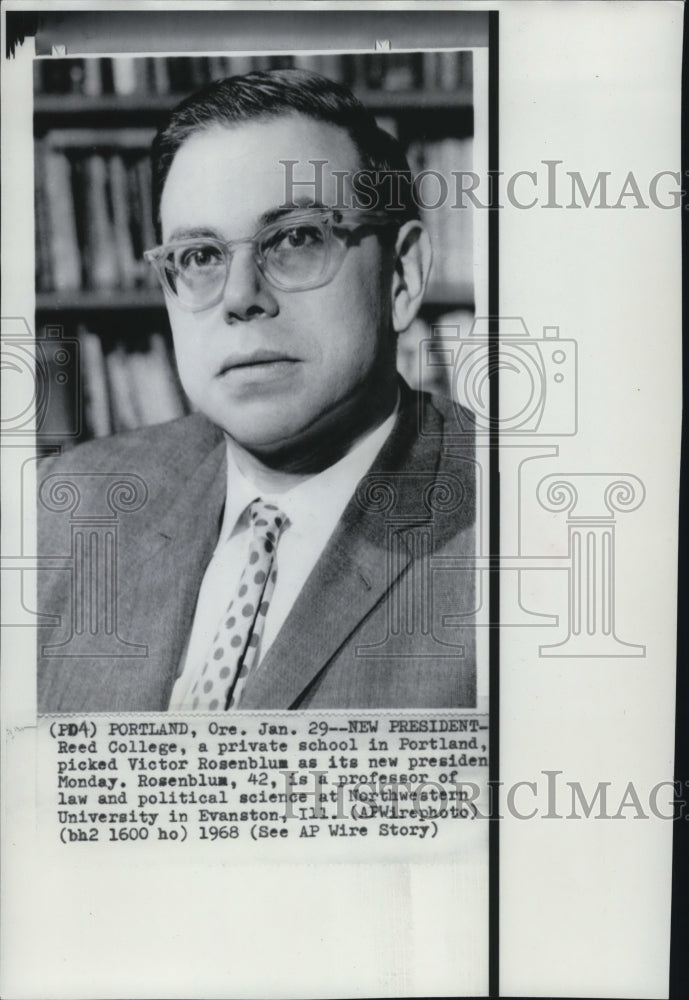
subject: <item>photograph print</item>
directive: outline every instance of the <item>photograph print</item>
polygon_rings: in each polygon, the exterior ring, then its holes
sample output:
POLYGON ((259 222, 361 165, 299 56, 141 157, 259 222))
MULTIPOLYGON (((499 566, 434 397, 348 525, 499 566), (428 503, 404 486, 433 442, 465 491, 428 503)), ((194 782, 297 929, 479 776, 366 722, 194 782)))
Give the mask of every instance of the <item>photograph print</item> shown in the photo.
POLYGON ((395 53, 46 59, 35 62, 36 331, 50 391, 38 425, 39 473, 38 712, 218 712, 259 709, 476 709, 478 676, 488 671, 475 624, 486 608, 474 560, 488 478, 477 462, 473 415, 458 395, 449 341, 467 334, 488 292, 483 215, 457 200, 457 180, 486 160, 486 73, 477 72, 476 49, 395 53))

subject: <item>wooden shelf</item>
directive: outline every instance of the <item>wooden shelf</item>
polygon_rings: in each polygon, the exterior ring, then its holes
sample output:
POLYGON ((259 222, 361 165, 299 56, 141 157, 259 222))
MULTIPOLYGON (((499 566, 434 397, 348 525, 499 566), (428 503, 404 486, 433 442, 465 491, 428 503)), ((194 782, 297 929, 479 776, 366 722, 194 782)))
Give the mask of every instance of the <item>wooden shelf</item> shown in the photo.
MULTIPOLYGON (((185 94, 170 94, 164 95, 144 94, 123 96, 110 94, 97 97, 88 97, 78 94, 37 94, 34 100, 34 115, 36 119, 68 118, 73 119, 93 118, 106 115, 119 120, 125 118, 152 121, 160 117, 186 96, 185 94)), ((451 91, 434 90, 430 91, 390 91, 369 89, 365 90, 355 89, 356 95, 372 113, 420 111, 434 112, 467 109, 472 107, 471 88, 464 87, 451 91)))
POLYGON ((72 313, 95 312, 109 312, 115 310, 131 310, 135 309, 152 310, 165 310, 163 291, 153 288, 124 290, 52 292, 38 293, 36 297, 36 311, 41 313, 58 312, 72 313))
POLYGON ((163 113, 173 106, 175 102, 181 100, 183 95, 103 95, 96 97, 89 97, 78 94, 36 94, 34 101, 34 116, 42 116, 67 115, 77 117, 87 115, 115 115, 119 117, 133 114, 140 115, 163 113))

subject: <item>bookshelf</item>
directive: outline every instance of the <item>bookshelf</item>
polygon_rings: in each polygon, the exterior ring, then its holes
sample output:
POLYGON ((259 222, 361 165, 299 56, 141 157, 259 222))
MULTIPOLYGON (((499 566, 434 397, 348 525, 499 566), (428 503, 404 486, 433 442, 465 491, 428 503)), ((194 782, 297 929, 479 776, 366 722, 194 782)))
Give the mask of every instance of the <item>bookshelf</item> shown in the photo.
MULTIPOLYGON (((79 59, 40 59, 35 62, 34 135, 35 139, 36 295, 36 328, 39 339, 47 329, 77 343, 80 370, 70 382, 77 387, 72 405, 81 407, 79 433, 61 442, 65 445, 187 413, 189 408, 176 374, 162 292, 152 272, 142 260, 142 251, 156 243, 151 218, 151 186, 148 153, 153 135, 168 109, 188 94, 214 79, 251 70, 300 66, 345 82, 406 149, 413 171, 430 170, 449 178, 451 171, 472 169, 473 107, 472 53, 445 50, 428 53, 381 53, 361 55, 134 57, 79 59)), ((443 209, 423 213, 435 248, 434 270, 421 315, 400 345, 400 368, 411 383, 419 383, 417 342, 430 334, 430 324, 469 317, 473 308, 473 257, 471 208, 455 214, 443 209)), ((44 425, 41 429, 54 444, 56 429, 44 425)))
MULTIPOLYGON (((34 105, 34 113, 37 120, 43 119, 73 121, 96 120, 103 115, 119 119, 135 120, 142 123, 153 122, 171 106, 169 96, 150 94, 117 96, 113 94, 90 98, 85 102, 83 96, 75 94, 55 95, 37 93, 34 105)), ((461 113, 471 110, 471 89, 464 86, 453 92, 434 90, 415 92, 387 92, 365 88, 357 88, 357 97, 375 114, 434 110, 457 112, 461 113)))

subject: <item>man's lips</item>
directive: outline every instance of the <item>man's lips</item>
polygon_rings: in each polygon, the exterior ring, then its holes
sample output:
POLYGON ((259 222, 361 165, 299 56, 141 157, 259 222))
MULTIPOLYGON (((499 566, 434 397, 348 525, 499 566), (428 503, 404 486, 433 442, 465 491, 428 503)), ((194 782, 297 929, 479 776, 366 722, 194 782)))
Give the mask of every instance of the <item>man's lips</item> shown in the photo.
POLYGON ((296 363, 298 359, 279 352, 267 350, 259 350, 247 355, 233 355, 223 361, 218 373, 222 375, 228 372, 246 369, 258 368, 279 363, 283 363, 287 364, 296 363))

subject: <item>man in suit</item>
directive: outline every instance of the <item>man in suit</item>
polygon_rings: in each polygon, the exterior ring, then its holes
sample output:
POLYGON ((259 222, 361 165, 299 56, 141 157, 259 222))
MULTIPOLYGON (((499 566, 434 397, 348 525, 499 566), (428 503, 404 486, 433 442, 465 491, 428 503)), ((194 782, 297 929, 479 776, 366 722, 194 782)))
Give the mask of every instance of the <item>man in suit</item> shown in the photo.
POLYGON ((53 619, 39 630, 39 711, 224 711, 236 709, 472 707, 475 703, 474 580, 472 571, 475 477, 468 417, 447 400, 414 393, 396 375, 396 339, 419 312, 430 268, 432 251, 415 204, 404 153, 345 88, 305 71, 277 71, 230 78, 193 95, 172 112, 153 146, 155 214, 161 245, 147 254, 163 283, 181 381, 198 413, 177 422, 87 444, 45 465, 39 491, 39 553, 48 560, 39 580, 40 611, 53 619))

